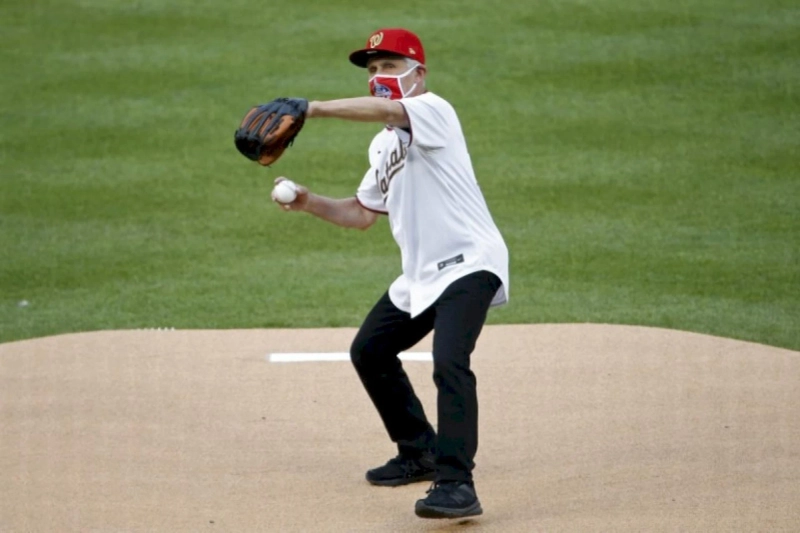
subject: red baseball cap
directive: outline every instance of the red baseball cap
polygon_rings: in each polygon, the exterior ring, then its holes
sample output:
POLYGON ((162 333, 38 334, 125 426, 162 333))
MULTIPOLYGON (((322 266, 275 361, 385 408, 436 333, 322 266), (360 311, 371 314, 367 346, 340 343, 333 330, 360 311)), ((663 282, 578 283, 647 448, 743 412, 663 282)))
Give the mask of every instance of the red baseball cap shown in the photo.
POLYGON ((375 31, 368 39, 365 48, 352 52, 349 57, 350 61, 357 66, 365 68, 369 59, 374 55, 380 52, 390 53, 413 59, 425 65, 425 56, 423 47, 419 37, 409 30, 398 28, 385 28, 375 31))

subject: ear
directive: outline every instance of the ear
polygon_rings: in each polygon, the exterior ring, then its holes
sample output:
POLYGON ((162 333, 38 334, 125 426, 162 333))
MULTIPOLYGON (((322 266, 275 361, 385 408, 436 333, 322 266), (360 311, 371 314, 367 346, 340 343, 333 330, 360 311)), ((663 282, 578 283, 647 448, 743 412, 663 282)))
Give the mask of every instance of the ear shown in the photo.
POLYGON ((426 77, 427 73, 427 68, 423 65, 419 65, 415 71, 415 77, 416 81, 424 81, 426 77))

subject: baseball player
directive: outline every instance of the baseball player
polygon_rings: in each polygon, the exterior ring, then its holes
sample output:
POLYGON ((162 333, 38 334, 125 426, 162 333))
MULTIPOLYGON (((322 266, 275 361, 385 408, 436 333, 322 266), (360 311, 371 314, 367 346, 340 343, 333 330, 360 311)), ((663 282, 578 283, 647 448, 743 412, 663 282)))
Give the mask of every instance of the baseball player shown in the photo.
POLYGON ((384 465, 368 471, 365 478, 373 485, 396 486, 424 480, 434 481, 425 498, 416 501, 415 514, 427 518, 460 518, 483 513, 473 482, 474 457, 478 446, 478 406, 475 375, 470 368, 470 358, 491 306, 504 304, 508 297, 508 250, 494 222, 478 185, 457 114, 447 101, 426 89, 425 52, 419 38, 407 29, 388 28, 373 32, 365 46, 349 55, 350 62, 367 70, 371 96, 328 101, 309 101, 306 118, 331 118, 379 123, 384 126, 369 145, 369 167, 354 197, 337 200, 312 193, 298 185, 295 200, 282 206, 287 210, 304 211, 341 227, 368 229, 380 215, 386 215, 402 256, 402 272, 366 317, 351 346, 351 360, 392 441, 397 444, 398 455, 384 465), (420 341, 433 330, 433 377, 437 390, 437 431, 431 426, 397 355, 420 341))

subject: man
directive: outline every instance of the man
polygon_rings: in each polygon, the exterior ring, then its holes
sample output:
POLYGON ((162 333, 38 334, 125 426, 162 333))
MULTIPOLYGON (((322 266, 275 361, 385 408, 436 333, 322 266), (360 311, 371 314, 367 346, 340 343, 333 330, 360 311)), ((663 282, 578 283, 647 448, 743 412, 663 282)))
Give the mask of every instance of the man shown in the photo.
POLYGON ((387 216, 402 257, 402 272, 365 319, 351 347, 352 363, 400 453, 384 465, 368 471, 365 478, 374 485, 394 486, 432 479, 433 483, 426 498, 416 501, 415 514, 428 518, 457 518, 482 514, 472 475, 478 442, 478 408, 475 377, 470 368, 470 359, 490 306, 506 303, 508 291, 508 251, 478 187, 458 117, 450 104, 426 89, 425 53, 419 38, 408 30, 387 28, 370 35, 366 47, 350 54, 350 62, 368 71, 371 96, 309 103, 307 117, 375 122, 386 126, 369 145, 369 168, 354 198, 333 199, 311 193, 298 185, 298 197, 283 209, 304 211, 342 227, 368 229, 381 213, 387 216), (431 426, 397 355, 417 343, 433 330, 433 376, 437 389, 438 436, 431 426))

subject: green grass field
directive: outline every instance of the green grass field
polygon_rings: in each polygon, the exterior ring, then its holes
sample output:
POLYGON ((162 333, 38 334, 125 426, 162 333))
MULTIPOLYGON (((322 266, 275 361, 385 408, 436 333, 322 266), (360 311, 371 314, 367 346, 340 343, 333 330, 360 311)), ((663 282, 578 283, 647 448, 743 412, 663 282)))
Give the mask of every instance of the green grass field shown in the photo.
POLYGON ((0 342, 77 331, 141 327, 220 328, 355 326, 399 272, 399 255, 385 220, 366 232, 339 229, 306 215, 283 213, 268 201, 273 178, 284 174, 325 195, 352 196, 367 166, 366 150, 376 125, 311 120, 288 153, 270 170, 241 158, 232 144, 233 131, 248 107, 282 95, 323 99, 366 95, 366 75, 345 59, 377 27, 403 25, 417 31, 427 48, 430 88, 450 100, 459 111, 480 183, 512 255, 511 304, 490 314, 490 323, 592 322, 649 325, 714 334, 800 350, 800 6, 789 0, 701 0, 423 1, 370 5, 352 0, 275 2, 160 0, 5 0, 0 7, 2 87, 0 145, 0 342))

